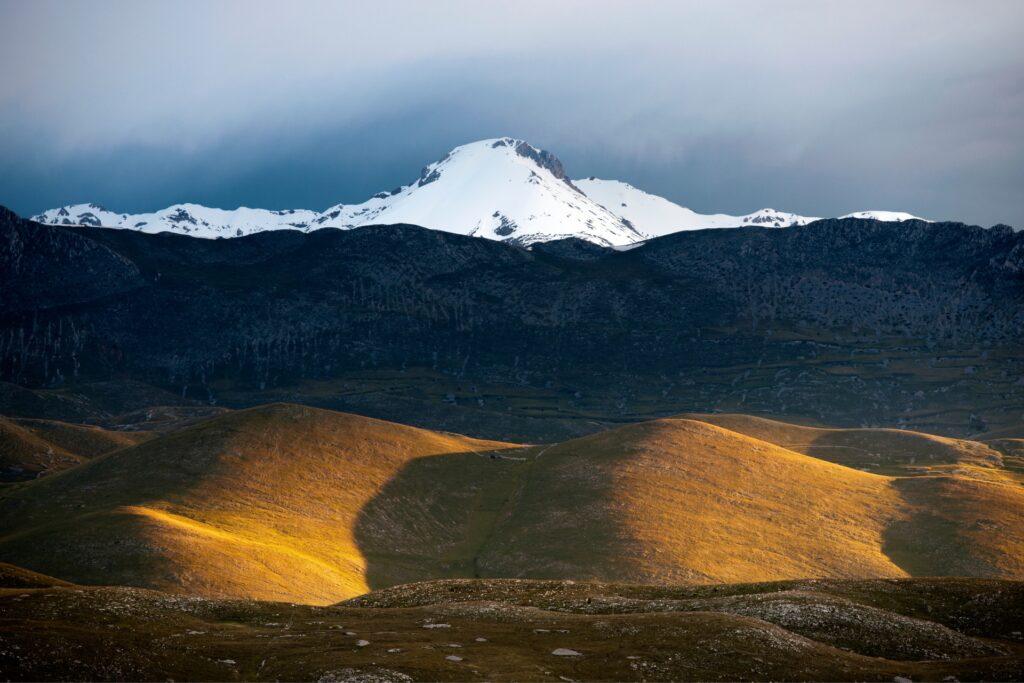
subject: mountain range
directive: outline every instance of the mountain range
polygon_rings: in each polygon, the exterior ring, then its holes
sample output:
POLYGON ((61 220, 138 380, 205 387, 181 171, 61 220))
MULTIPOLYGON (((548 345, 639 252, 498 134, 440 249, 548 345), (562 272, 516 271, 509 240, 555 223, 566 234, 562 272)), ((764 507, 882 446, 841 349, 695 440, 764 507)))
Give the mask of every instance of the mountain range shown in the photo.
MULTIPOLYGON (((178 204, 152 213, 130 214, 113 212, 94 204, 70 205, 45 211, 33 217, 36 222, 57 225, 81 225, 130 229, 149 233, 168 232, 208 238, 242 236, 268 230, 292 229, 305 232, 328 227, 347 229, 376 224, 406 224, 524 245, 567 238, 577 238, 600 245, 622 247, 682 230, 749 226, 784 227, 805 225, 819 219, 765 208, 747 215, 701 214, 620 181, 591 178, 570 180, 559 158, 524 141, 507 137, 474 142, 457 147, 439 160, 423 168, 418 180, 375 195, 361 204, 339 204, 320 212, 302 209, 276 210, 242 208, 226 210, 191 204, 178 204)), ((863 211, 845 216, 886 221, 921 220, 907 213, 886 211, 863 211)))
POLYGON ((134 422, 156 406, 193 410, 290 401, 505 441, 558 440, 586 434, 619 423, 698 410, 760 413, 815 420, 838 426, 901 426, 958 437, 1018 425, 1024 412, 1024 232, 951 223, 831 219, 781 230, 755 227, 677 232, 622 251, 574 239, 535 243, 531 248, 406 225, 303 232, 282 230, 223 240, 78 226, 44 226, 0 210, 0 338, 0 413, 9 417, 134 422))
POLYGON ((612 180, 568 180, 556 158, 506 138, 460 148, 397 192, 325 214, 274 212, 205 213, 196 207, 111 228, 91 209, 39 223, 0 207, 0 672, 16 680, 877 680, 1021 680, 1024 675, 1024 340, 1024 232, 884 215, 835 219, 701 216, 612 180))

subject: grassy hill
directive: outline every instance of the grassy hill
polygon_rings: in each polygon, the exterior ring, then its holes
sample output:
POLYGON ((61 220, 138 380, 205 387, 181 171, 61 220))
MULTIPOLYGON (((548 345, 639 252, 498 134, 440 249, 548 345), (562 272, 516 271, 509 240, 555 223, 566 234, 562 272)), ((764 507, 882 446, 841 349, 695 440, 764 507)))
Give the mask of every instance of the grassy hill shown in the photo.
POLYGON ((499 449, 503 444, 421 430, 361 417, 297 406, 272 405, 219 416, 131 448, 97 458, 73 470, 23 486, 4 495, 0 557, 20 565, 83 583, 149 586, 193 594, 327 602, 366 592, 364 551, 354 541, 353 526, 359 512, 402 465, 413 458, 499 449))
POLYGON ((140 586, 196 595, 328 603, 400 583, 452 577, 511 577, 616 581, 650 584, 743 582, 807 578, 847 578, 957 575, 1024 580, 1024 491, 1005 454, 984 444, 892 430, 830 430, 802 427, 743 416, 698 416, 641 422, 554 445, 520 446, 413 428, 357 416, 291 405, 272 405, 215 416, 84 463, 65 472, 0 491, 0 560, 79 583, 140 586))
POLYGON ((500 523, 480 562, 491 576, 569 577, 656 583, 692 581, 734 582, 817 576, 844 577, 905 575, 882 550, 885 528, 901 515, 902 499, 886 478, 835 465, 710 425, 686 420, 663 419, 620 428, 553 446, 533 464, 513 506, 500 523))
POLYGON ((0 588, 44 588, 73 585, 70 583, 13 565, 0 562, 0 588))
POLYGON ((803 426, 749 415, 735 414, 686 414, 679 416, 712 424, 801 453, 832 462, 877 473, 906 476, 933 473, 945 473, 966 467, 999 470, 1004 464, 999 452, 982 442, 950 438, 906 430, 870 428, 854 429, 832 429, 803 426))
POLYGON ((106 430, 96 427, 39 419, 16 419, 0 417, 0 481, 10 482, 31 479, 72 467, 97 456, 147 440, 151 436, 145 432, 122 432, 106 430))

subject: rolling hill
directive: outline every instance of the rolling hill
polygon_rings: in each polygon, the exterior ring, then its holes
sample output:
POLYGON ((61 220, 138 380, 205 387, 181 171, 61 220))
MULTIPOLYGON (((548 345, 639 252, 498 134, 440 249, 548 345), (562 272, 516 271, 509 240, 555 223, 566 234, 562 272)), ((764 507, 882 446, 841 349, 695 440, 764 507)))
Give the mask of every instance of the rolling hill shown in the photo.
POLYGON ((356 546, 352 531, 357 514, 402 465, 414 458, 489 450, 507 445, 421 430, 354 416, 296 406, 272 405, 215 417, 131 448, 100 457, 62 475, 48 477, 10 491, 4 497, 0 557, 19 565, 85 583, 147 586, 194 594, 328 602, 366 591, 364 550, 356 546))
MULTIPOLYGON (((768 437, 798 447, 816 430, 738 416, 722 416, 735 430, 697 419, 669 418, 639 423, 556 444, 527 446, 480 440, 301 406, 272 405, 222 414, 97 458, 67 471, 0 492, 0 560, 77 583, 133 585, 195 595, 328 603, 394 584, 448 577, 509 577, 619 581, 648 584, 745 582, 805 578, 846 578, 957 575, 1009 579, 1024 579, 1024 489, 1000 461, 983 459, 922 472, 875 474, 769 442, 768 437), (765 439, 739 432, 757 429, 765 439)), ((913 443, 918 459, 943 464, 954 452, 985 453, 985 445, 882 430, 849 430, 848 440, 879 454, 913 443)))
POLYGON ((146 432, 125 432, 106 430, 97 427, 40 419, 12 419, 0 417, 0 481, 16 481, 35 478, 72 467, 94 457, 144 441, 151 436, 146 432))
MULTIPOLYGON (((575 577, 655 583, 760 581, 813 576, 830 577, 966 575, 1020 578, 1024 573, 1024 490, 998 462, 923 476, 883 476, 839 465, 711 424, 687 419, 663 419, 620 428, 552 446, 531 467, 515 502, 483 551, 480 563, 492 576, 575 577)), ((849 430, 872 449, 886 453, 898 438, 932 444, 930 435, 849 430)), ((942 458, 949 446, 941 439, 929 450, 920 445, 922 458, 942 458)))
POLYGON ((944 437, 907 430, 891 429, 838 429, 803 426, 756 416, 737 414, 688 414, 681 416, 715 425, 801 453, 846 466, 877 473, 908 476, 934 473, 965 472, 967 467, 977 477, 993 476, 999 478, 1012 475, 1015 463, 1007 463, 1005 456, 985 442, 944 437))

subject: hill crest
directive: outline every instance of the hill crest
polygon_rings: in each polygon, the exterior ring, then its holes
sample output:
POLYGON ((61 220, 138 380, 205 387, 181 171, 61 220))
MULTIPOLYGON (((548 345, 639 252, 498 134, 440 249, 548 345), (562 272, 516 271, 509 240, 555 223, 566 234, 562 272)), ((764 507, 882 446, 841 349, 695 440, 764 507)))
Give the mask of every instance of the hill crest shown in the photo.
MULTIPOLYGON (((706 422, 672 418, 634 424, 557 444, 527 446, 480 440, 307 407, 277 404, 219 415, 90 461, 58 475, 0 492, 0 558, 18 565, 75 582, 134 585, 192 594, 327 603, 386 586, 443 577, 508 577, 591 579, 651 584, 756 581, 817 577, 901 577, 952 573, 995 578, 1024 578, 1024 488, 995 462, 988 465, 1002 480, 951 470, 919 476, 874 474, 813 457, 706 422)), ((921 436, 922 445, 948 446, 921 436)))

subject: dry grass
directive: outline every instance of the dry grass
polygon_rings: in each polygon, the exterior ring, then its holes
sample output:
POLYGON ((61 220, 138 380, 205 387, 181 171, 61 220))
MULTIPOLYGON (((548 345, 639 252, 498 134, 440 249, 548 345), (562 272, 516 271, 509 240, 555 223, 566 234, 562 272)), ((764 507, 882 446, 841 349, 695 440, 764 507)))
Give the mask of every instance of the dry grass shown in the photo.
POLYGON ((13 565, 0 562, 0 588, 46 588, 72 585, 67 582, 13 565))
POLYGON ((274 405, 221 415, 92 460, 65 472, 0 492, 0 559, 80 583, 134 585, 196 595, 328 603, 397 583, 447 577, 516 577, 593 579, 653 584, 759 581, 816 577, 841 578, 961 575, 1024 579, 1024 492, 1004 448, 893 430, 830 430, 801 427, 744 416, 706 416, 639 423, 555 445, 524 447, 423 430, 361 417, 298 406, 274 405), (851 465, 866 458, 879 466, 869 473, 851 465))
POLYGON ((21 565, 84 583, 143 585, 188 593, 327 603, 367 591, 365 560, 353 534, 357 514, 407 461, 427 456, 497 448, 504 444, 421 430, 356 416, 290 405, 272 405, 219 416, 138 446, 98 458, 60 476, 41 480, 7 495, 0 542, 0 556, 21 565))
POLYGON ((1002 467, 1002 459, 997 451, 982 442, 950 438, 906 430, 874 428, 870 429, 831 429, 802 426, 743 414, 685 414, 680 417, 706 422, 804 454, 850 467, 878 473, 908 476, 948 471, 954 466, 985 468, 995 471, 1002 467))
POLYGON ((91 458, 142 442, 151 437, 146 432, 117 432, 90 426, 70 424, 51 420, 0 418, 0 481, 16 481, 30 479, 71 468, 91 458))
POLYGON ((526 576, 634 581, 652 583, 753 581, 815 576, 841 577, 906 575, 882 550, 885 528, 901 516, 902 499, 887 479, 818 460, 714 426, 688 420, 664 419, 621 428, 554 446, 534 464, 515 504, 485 549, 481 562, 491 576, 526 576))

